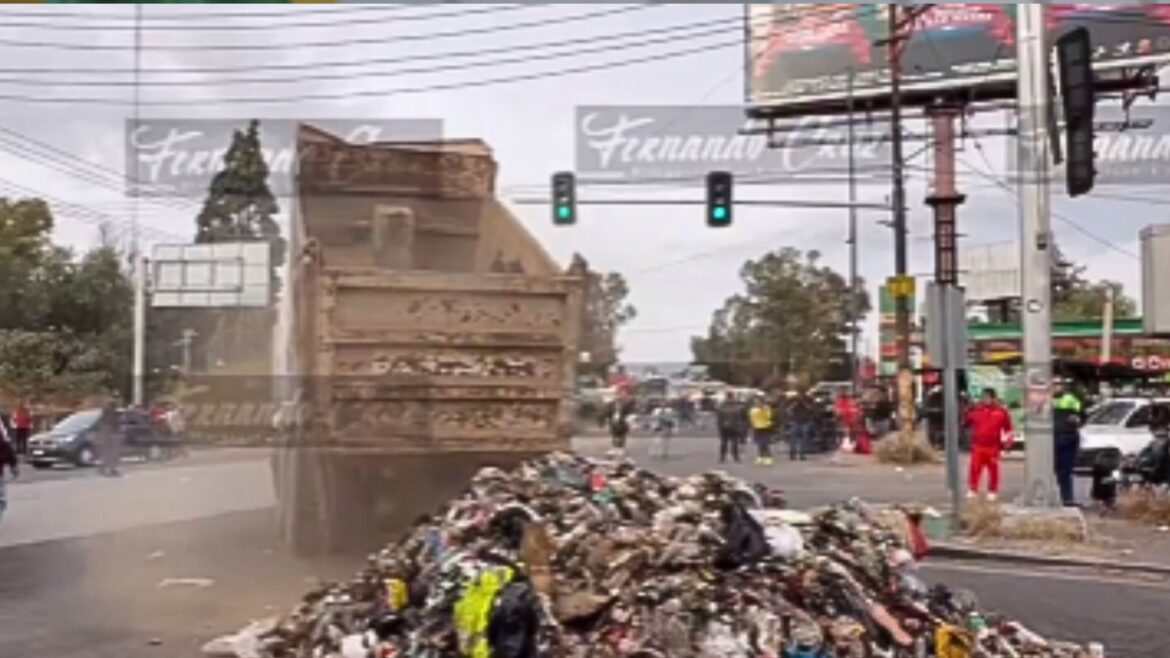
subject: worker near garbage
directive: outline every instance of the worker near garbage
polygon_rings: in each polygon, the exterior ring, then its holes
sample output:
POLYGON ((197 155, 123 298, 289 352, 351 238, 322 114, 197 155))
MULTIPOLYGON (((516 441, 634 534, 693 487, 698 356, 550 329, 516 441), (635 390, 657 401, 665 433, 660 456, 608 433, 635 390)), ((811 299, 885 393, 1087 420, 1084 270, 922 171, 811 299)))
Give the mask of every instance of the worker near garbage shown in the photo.
POLYGON ((611 436, 612 447, 617 450, 624 450, 630 427, 631 417, 634 413, 634 399, 628 387, 621 387, 617 398, 609 404, 605 415, 611 436))
POLYGON ((740 444, 748 432, 749 427, 748 410, 732 391, 728 391, 724 399, 717 408, 717 421, 719 437, 719 463, 726 463, 729 453, 736 463, 740 463, 740 444))
POLYGON ((97 443, 100 455, 100 461, 99 474, 108 477, 117 477, 121 475, 118 469, 120 463, 122 447, 121 442, 122 438, 119 429, 119 417, 114 397, 109 396, 103 406, 97 424, 97 443))
POLYGON ((981 400, 970 408, 965 414, 964 423, 970 428, 971 442, 969 461, 969 487, 968 498, 975 498, 978 494, 980 482, 983 470, 988 471, 988 500, 995 501, 999 487, 999 459, 1006 441, 1010 441, 1012 426, 1010 415, 1006 408, 999 402, 996 391, 992 388, 983 389, 981 400))
POLYGON ((774 431, 773 412, 772 406, 761 397, 757 397, 754 402, 749 412, 749 418, 753 436, 757 449, 756 465, 770 466, 773 462, 771 451, 771 445, 774 431))
POLYGON ((1053 408, 1054 470, 1061 497, 1062 505, 1073 506, 1075 502, 1073 482, 1073 472, 1080 445, 1080 431, 1082 407, 1080 400, 1061 382, 1057 382, 1054 397, 1053 408))

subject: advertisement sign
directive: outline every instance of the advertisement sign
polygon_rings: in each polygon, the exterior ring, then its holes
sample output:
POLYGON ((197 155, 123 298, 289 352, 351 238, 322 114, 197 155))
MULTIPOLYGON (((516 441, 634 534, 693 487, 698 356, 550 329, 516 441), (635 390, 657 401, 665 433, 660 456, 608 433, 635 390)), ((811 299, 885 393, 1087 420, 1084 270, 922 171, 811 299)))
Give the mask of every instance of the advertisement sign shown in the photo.
MULTIPOLYGON (((747 101, 753 106, 778 106, 843 100, 851 75, 856 98, 888 95, 889 73, 886 45, 876 45, 889 35, 888 4, 874 5, 850 4, 784 4, 750 5, 747 15, 748 45, 746 55, 747 101)), ((1017 5, 992 3, 940 4, 933 5, 913 21, 902 58, 902 84, 904 91, 966 89, 1014 79, 1017 5)), ((1088 27, 1094 46, 1094 57, 1098 71, 1170 61, 1170 4, 1048 4, 1046 8, 1051 41, 1079 26, 1088 27)))

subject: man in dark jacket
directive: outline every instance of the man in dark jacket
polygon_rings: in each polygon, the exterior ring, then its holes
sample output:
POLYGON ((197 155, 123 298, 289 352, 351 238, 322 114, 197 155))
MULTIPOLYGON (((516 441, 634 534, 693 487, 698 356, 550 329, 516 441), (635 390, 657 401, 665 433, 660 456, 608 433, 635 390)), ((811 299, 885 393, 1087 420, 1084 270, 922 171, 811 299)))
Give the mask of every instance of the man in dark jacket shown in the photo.
POLYGON ((1067 507, 1075 504, 1073 481, 1073 472, 1080 443, 1080 431, 1082 408, 1079 399, 1059 383, 1054 396, 1053 409, 1054 443, 1054 468, 1062 502, 1067 507))
POLYGON ((605 417, 610 431, 613 449, 624 450, 630 427, 630 419, 636 410, 633 397, 627 389, 622 389, 617 399, 607 405, 605 417))
POLYGON ((717 410, 717 422, 720 442, 719 453, 719 463, 725 463, 729 452, 736 463, 740 463, 740 454, 739 447, 748 433, 749 422, 747 407, 735 397, 734 392, 728 391, 725 398, 717 410))
POLYGON ((8 470, 15 479, 19 474, 19 467, 17 455, 14 445, 9 439, 7 429, 0 424, 0 518, 2 518, 7 506, 5 471, 8 470))
POLYGON ((815 413, 814 405, 805 391, 799 391, 791 401, 788 412, 790 432, 790 461, 806 460, 808 445, 812 438, 813 425, 815 413))
POLYGON ((945 446, 945 417, 943 391, 941 385, 934 385, 927 394, 924 403, 923 415, 927 425, 927 432, 929 443, 937 450, 943 450, 945 446))

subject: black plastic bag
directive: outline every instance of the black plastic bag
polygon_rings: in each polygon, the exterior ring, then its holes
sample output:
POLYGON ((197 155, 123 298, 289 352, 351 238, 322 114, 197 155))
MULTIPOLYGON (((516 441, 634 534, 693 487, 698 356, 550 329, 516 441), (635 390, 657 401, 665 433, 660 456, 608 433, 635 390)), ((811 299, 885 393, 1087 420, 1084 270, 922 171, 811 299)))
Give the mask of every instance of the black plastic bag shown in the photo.
POLYGON ((487 636, 492 658, 538 658, 537 635, 540 620, 539 605, 535 592, 528 581, 512 581, 497 594, 488 623, 487 636))
POLYGON ((770 549, 762 526, 740 504, 731 504, 723 509, 724 535, 724 544, 715 560, 715 567, 722 569, 733 569, 757 562, 768 556, 770 549))

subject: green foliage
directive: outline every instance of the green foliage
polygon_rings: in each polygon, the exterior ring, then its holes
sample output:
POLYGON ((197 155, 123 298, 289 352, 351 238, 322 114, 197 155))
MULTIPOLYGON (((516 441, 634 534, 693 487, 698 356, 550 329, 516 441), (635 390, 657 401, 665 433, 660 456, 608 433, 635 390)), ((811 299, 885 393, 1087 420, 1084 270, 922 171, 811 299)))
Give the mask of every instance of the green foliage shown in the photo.
POLYGON ((279 207, 268 185, 269 170, 262 153, 258 121, 252 120, 245 132, 235 131, 230 145, 224 156, 224 167, 213 178, 201 212, 197 217, 196 241, 203 243, 226 242, 268 241, 271 247, 274 293, 278 282, 274 269, 283 264, 287 247, 286 242, 280 235, 280 227, 274 217, 279 211, 279 207))
POLYGON ((0 317, 0 394, 13 397, 70 398, 111 390, 126 390, 129 384, 130 328, 133 291, 120 254, 110 247, 96 248, 78 259, 69 250, 50 244, 53 217, 47 205, 39 199, 10 200, 0 197, 0 301, 6 310, 0 317))
MULTIPOLYGON (((794 248, 784 248, 745 263, 739 272, 746 290, 731 297, 714 314, 707 336, 692 338, 692 352, 696 363, 707 365, 712 377, 740 385, 766 386, 792 374, 815 380, 823 375, 832 358, 844 350, 851 322, 849 285, 845 278, 820 262, 820 253, 813 251, 804 253, 794 248)), ((856 292, 860 319, 870 311, 870 302, 862 282, 856 292)))
POLYGON ((570 271, 585 277, 585 302, 580 333, 580 350, 590 354, 589 370, 595 370, 601 375, 612 365, 618 361, 617 331, 637 316, 636 308, 628 302, 629 288, 624 276, 617 272, 603 273, 590 271, 586 262, 580 255, 575 255, 570 271))
POLYGON ((1111 291, 1114 296, 1114 316, 1118 318, 1135 317, 1137 309, 1135 301, 1124 294, 1122 284, 1106 280, 1091 282, 1084 277, 1085 267, 1077 265, 1063 256, 1059 249, 1054 249, 1052 280, 1053 321, 1058 322, 1097 319, 1103 318, 1106 302, 1111 291))

